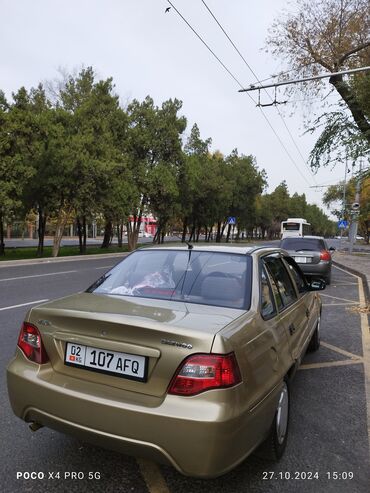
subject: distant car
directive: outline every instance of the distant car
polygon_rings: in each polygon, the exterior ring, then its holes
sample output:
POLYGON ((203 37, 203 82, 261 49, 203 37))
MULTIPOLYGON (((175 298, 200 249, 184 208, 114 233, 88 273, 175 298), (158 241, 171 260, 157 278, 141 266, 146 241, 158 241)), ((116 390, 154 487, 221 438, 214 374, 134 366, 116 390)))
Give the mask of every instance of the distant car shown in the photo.
POLYGON ((145 231, 141 230, 140 230, 138 234, 138 237, 141 238, 148 238, 152 237, 152 234, 149 233, 145 231))
POLYGON ((359 235, 356 235, 356 240, 364 240, 364 237, 359 235))
POLYGON ((328 248, 327 242, 323 237, 315 236, 306 236, 301 238, 288 238, 281 240, 280 247, 288 251, 289 253, 299 265, 304 274, 310 278, 316 277, 323 278, 328 286, 331 282, 332 257, 331 253, 336 249, 333 247, 328 248))
POLYGON ((280 459, 287 444, 290 404, 290 382, 307 349, 316 351, 320 344, 321 300, 316 292, 326 286, 321 281, 308 284, 296 263, 282 249, 261 247, 209 247, 138 249, 104 275, 85 292, 43 304, 29 310, 20 332, 15 356, 7 370, 8 391, 12 408, 17 416, 29 423, 34 431, 43 426, 54 428, 100 445, 173 465, 183 474, 200 477, 219 476, 234 468, 262 444, 259 452, 270 458, 280 459))

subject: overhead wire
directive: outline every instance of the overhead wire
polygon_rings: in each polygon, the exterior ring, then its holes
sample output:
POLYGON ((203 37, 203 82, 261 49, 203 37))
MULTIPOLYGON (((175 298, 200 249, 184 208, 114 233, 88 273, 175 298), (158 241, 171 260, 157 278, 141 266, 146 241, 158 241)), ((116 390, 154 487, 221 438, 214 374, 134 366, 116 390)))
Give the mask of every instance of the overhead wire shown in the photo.
MULTIPOLYGON (((229 41, 244 63, 255 78, 258 83, 262 82, 258 77, 255 72, 237 47, 224 28, 218 20, 212 11, 204 0, 201 0, 203 4, 206 8, 215 21, 229 41)), ((292 134, 290 130, 285 121, 285 120, 278 107, 276 106, 277 112, 293 143, 305 166, 313 180, 316 184, 316 180, 311 170, 308 166, 305 159, 292 134)), ((265 93, 267 94, 271 101, 273 101, 272 98, 266 89, 264 89, 265 93)))
MULTIPOLYGON (((213 56, 224 69, 232 78, 239 86, 242 90, 244 88, 243 84, 242 84, 225 64, 221 60, 193 27, 170 0, 167 1, 175 11, 186 24, 213 56)), ((280 137, 272 125, 270 121, 261 107, 259 108, 266 122, 272 131, 287 155, 297 170, 300 175, 309 187, 311 185, 296 163, 289 151, 280 137)), ((253 98, 248 92, 247 94, 256 106, 257 104, 253 98)))

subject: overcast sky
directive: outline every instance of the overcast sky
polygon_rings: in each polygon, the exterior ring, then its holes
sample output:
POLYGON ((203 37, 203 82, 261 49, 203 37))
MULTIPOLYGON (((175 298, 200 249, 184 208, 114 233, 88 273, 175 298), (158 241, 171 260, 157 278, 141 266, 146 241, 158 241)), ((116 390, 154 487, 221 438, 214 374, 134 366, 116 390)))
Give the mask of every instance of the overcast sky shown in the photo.
MULTIPOLYGON (((2 24, 0 34, 2 53, 0 60, 1 88, 8 97, 22 85, 28 89, 42 81, 58 77, 58 68, 62 67, 71 72, 83 66, 92 66, 101 78, 112 77, 123 104, 134 98, 141 100, 149 94, 158 106, 168 98, 177 98, 183 101, 183 113, 188 119, 187 134, 194 122, 198 123, 203 138, 212 137, 212 149, 227 154, 237 147, 240 153, 255 155, 258 167, 266 169, 270 191, 285 178, 291 193, 305 193, 309 202, 320 205, 323 189, 315 190, 309 185, 334 183, 343 178, 344 164, 337 165, 334 170, 322 169, 313 177, 307 165, 308 156, 316 137, 304 134, 303 111, 289 104, 279 108, 294 139, 293 143, 275 108, 265 108, 264 113, 288 150, 290 159, 259 110, 246 94, 238 92, 239 86, 212 56, 172 7, 167 14, 168 1, 162 0, 0 0, 2 24)), ((205 0, 208 5, 259 78, 263 79, 275 74, 284 67, 280 60, 274 60, 264 49, 267 31, 273 20, 289 2, 282 0, 205 0)), ((200 0, 172 0, 174 5, 205 40, 238 80, 245 86, 255 82, 254 77, 237 54, 200 0)), ((261 95, 262 102, 269 102, 266 95, 261 95)), ((278 99, 285 99, 281 93, 278 99)))

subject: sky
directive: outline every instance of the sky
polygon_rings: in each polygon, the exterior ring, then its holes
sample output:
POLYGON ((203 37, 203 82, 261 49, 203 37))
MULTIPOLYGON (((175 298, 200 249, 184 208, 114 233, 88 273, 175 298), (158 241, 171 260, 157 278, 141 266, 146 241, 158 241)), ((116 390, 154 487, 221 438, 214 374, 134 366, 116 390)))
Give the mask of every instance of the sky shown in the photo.
MULTIPOLYGON (((305 193, 308 201, 322 206, 321 198, 326 188, 309 188, 316 185, 336 183, 344 177, 344 163, 338 163, 334 169, 324 167, 314 176, 307 164, 308 157, 318 135, 305 134, 304 109, 289 104, 278 106, 286 125, 274 107, 264 108, 265 117, 246 93, 239 93, 240 86, 217 61, 173 8, 165 12, 170 3, 165 0, 0 0, 2 24, 0 35, 2 54, 0 61, 0 88, 9 97, 23 85, 28 89, 42 81, 58 79, 60 68, 70 73, 91 65, 101 79, 112 77, 123 106, 135 98, 142 101, 149 94, 159 106, 168 98, 177 98, 183 102, 182 112, 188 119, 187 136, 195 121, 199 126, 202 138, 212 137, 212 150, 219 150, 227 156, 235 147, 242 154, 255 156, 258 168, 267 171, 270 192, 282 181, 286 180, 290 193, 305 193)), ((205 0, 207 4, 260 80, 264 79, 286 68, 281 60, 276 59, 264 49, 269 28, 274 20, 291 3, 284 0, 205 0)), ((244 87, 256 82, 255 78, 231 45, 204 5, 201 0, 171 0, 174 5, 244 87)), ((319 103, 314 103, 308 112, 320 111, 319 103)), ((261 94, 261 103, 269 102, 266 95, 261 94)), ((338 99, 332 94, 330 100, 333 104, 338 99)), ((278 92, 278 99, 285 100, 284 95, 278 92)), ((326 80, 326 93, 331 89, 326 80)), ((248 93, 256 99, 258 93, 248 93)))

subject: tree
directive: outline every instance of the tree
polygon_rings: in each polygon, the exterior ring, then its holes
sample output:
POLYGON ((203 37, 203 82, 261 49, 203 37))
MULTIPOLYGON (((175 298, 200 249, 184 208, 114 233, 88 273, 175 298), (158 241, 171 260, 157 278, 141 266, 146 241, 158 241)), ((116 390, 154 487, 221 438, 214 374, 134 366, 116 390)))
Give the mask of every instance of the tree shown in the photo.
POLYGON ((127 135, 127 154, 129 162, 129 167, 136 187, 140 193, 140 197, 131 212, 131 220, 127 224, 129 250, 133 250, 136 246, 143 214, 152 204, 157 213, 160 227, 163 232, 168 220, 167 214, 173 208, 176 198, 175 183, 174 179, 177 175, 182 160, 181 135, 186 127, 186 119, 178 114, 183 104, 177 99, 164 101, 160 107, 155 106, 152 99, 148 95, 142 103, 135 100, 128 106, 129 128, 127 135), (170 201, 167 212, 159 205, 163 197, 170 201), (160 183, 159 170, 163 171, 164 180, 160 183))
POLYGON ((89 67, 81 70, 77 76, 69 76, 60 87, 57 108, 64 116, 66 136, 66 146, 60 160, 58 201, 59 205, 53 251, 53 255, 57 255, 65 226, 69 218, 74 214, 76 217, 79 235, 80 253, 86 252, 87 222, 97 214, 103 212, 106 220, 106 235, 110 237, 101 246, 108 246, 112 230, 114 220, 122 224, 122 214, 126 220, 131 194, 131 183, 126 182, 130 175, 127 171, 127 160, 124 153, 124 142, 127 131, 127 115, 119 106, 119 98, 114 92, 112 78, 96 81, 93 69, 89 67))
MULTIPOLYGON (((256 212, 256 197, 261 194, 266 184, 266 174, 264 170, 258 171, 254 156, 238 155, 237 149, 234 149, 230 156, 226 158, 227 170, 230 179, 232 183, 232 194, 231 203, 229 207, 229 216, 236 217, 238 228, 238 238, 241 229, 252 229, 256 224, 257 215, 256 212)), ((228 228, 226 241, 229 241, 231 229, 231 224, 228 228)))
MULTIPOLYGON (((313 76, 325 70, 332 73, 368 65, 370 60, 370 12, 368 0, 296 0, 297 11, 275 21, 270 32, 267 42, 273 53, 285 60, 291 70, 291 76, 313 76)), ((342 75, 331 76, 329 81, 337 92, 352 118, 352 131, 368 150, 370 142, 370 116, 368 110, 368 88, 365 95, 361 93, 369 78, 362 74, 346 78, 342 75)), ((326 157, 325 164, 329 161, 324 153, 333 148, 330 144, 330 137, 334 134, 338 135, 346 130, 347 115, 341 111, 329 114, 325 127, 311 160, 312 166, 320 166, 320 156, 326 157)), ((323 82, 299 84, 298 89, 310 94, 317 94, 323 86, 323 82)), ((321 122, 316 120, 315 127, 321 122)))
POLYGON ((32 89, 29 94, 23 86, 13 96, 13 103, 8 105, 2 93, 0 95, 0 117, 1 121, 0 130, 1 134, 0 145, 0 252, 4 253, 3 230, 3 219, 12 219, 17 211, 27 213, 26 198, 30 192, 29 184, 36 174, 40 163, 44 158, 47 145, 48 122, 43 118, 41 109, 47 106, 42 86, 32 89))
MULTIPOLYGON (((370 177, 365 175, 361 181, 360 194, 360 213, 358 218, 360 231, 364 236, 367 243, 369 243, 370 223, 370 177)), ((331 212, 339 218, 343 218, 351 221, 351 216, 348 206, 344 208, 345 212, 343 216, 343 203, 342 205, 344 183, 341 182, 336 185, 329 186, 324 195, 323 201, 327 206, 332 208, 331 212), (337 203, 342 204, 338 207, 336 207, 337 203)), ((346 183, 346 200, 347 204, 353 203, 355 199, 356 179, 358 178, 353 178, 346 183)))

